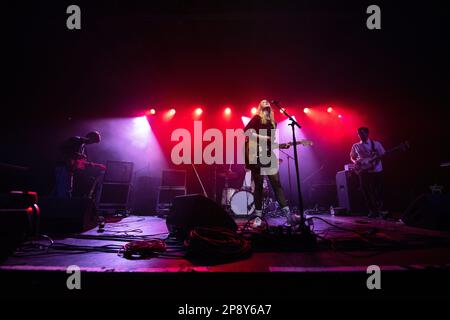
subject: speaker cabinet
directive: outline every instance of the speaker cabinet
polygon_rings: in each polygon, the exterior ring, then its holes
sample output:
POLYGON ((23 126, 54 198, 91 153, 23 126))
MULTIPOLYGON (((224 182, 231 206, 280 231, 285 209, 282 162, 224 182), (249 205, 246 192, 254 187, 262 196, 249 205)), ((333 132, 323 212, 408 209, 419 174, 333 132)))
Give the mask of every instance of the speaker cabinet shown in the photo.
POLYGON ((97 215, 94 201, 87 198, 73 198, 69 199, 59 198, 43 198, 39 201, 39 205, 41 213, 41 222, 40 226, 42 231, 46 233, 59 234, 83 232, 93 228, 97 225, 97 215))
POLYGON ((107 167, 104 178, 104 182, 115 183, 130 183, 132 178, 133 170, 133 162, 115 161, 108 161, 106 167, 107 167))
POLYGON ((114 212, 118 210, 128 210, 128 204, 131 187, 131 184, 123 183, 103 183, 101 187, 100 198, 99 197, 98 208, 101 210, 107 212, 114 212))
POLYGON ((450 194, 423 194, 413 201, 406 210, 401 220, 406 224, 410 226, 418 227, 437 230, 445 230, 450 231, 450 194))
POLYGON ((354 215, 363 215, 368 212, 360 186, 359 179, 358 175, 349 171, 339 171, 336 175, 336 183, 338 198, 339 207, 346 208, 349 214, 354 215))
POLYGON ((161 187, 176 187, 185 188, 186 186, 186 171, 184 170, 163 170, 162 175, 162 180, 161 187))
POLYGON ((201 195, 187 195, 185 196, 179 196, 175 198, 169 214, 166 221, 169 230, 172 235, 181 238, 185 238, 190 230, 196 227, 223 227, 234 231, 237 230, 237 226, 235 222, 221 206, 212 200, 201 195))
POLYGON ((137 180, 136 185, 134 189, 132 194, 133 202, 132 209, 135 214, 144 215, 148 215, 155 214, 158 197, 160 181, 160 178, 156 178, 148 176, 140 176, 137 180))

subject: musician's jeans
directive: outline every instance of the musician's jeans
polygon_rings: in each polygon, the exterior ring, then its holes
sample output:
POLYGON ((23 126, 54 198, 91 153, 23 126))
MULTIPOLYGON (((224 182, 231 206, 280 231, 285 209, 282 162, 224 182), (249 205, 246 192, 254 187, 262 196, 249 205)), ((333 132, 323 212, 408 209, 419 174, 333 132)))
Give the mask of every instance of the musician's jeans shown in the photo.
POLYGON ((64 166, 59 166, 55 168, 56 185, 55 188, 55 196, 59 198, 70 198, 72 197, 73 185, 73 174, 64 166))
MULTIPOLYGON (((262 210, 263 192, 263 181, 264 177, 261 173, 260 168, 252 168, 251 170, 253 179, 255 184, 254 198, 255 204, 255 210, 262 210)), ((277 200, 281 208, 287 207, 286 199, 281 185, 279 173, 272 175, 267 175, 267 176, 274 191, 277 200)))
POLYGON ((360 182, 360 186, 364 196, 366 204, 371 214, 376 214, 380 213, 383 209, 383 172, 362 172, 359 176, 360 182))

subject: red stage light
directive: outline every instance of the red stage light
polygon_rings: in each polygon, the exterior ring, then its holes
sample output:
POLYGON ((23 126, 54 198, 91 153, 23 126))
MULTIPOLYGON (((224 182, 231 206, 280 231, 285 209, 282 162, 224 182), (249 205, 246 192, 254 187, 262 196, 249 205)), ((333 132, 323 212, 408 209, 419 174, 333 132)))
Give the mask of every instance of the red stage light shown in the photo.
POLYGON ((257 112, 257 109, 258 108, 254 107, 251 109, 251 112, 254 116, 257 112))
POLYGON ((331 106, 327 108, 327 112, 330 113, 334 110, 333 109, 331 106))
POLYGON ((304 108, 303 110, 305 114, 306 114, 310 113, 310 109, 308 108, 304 108))
POLYGON ((230 115, 231 113, 231 108, 227 107, 227 109, 226 107, 224 111, 225 115, 230 115))
POLYGON ((201 115, 203 111, 202 108, 196 108, 195 113, 198 117, 199 116, 201 115))
POLYGON ((340 114, 339 113, 338 118, 342 118, 342 115, 340 114))
POLYGON ((175 115, 176 111, 176 110, 172 108, 172 109, 169 110, 169 115, 171 116, 175 115))

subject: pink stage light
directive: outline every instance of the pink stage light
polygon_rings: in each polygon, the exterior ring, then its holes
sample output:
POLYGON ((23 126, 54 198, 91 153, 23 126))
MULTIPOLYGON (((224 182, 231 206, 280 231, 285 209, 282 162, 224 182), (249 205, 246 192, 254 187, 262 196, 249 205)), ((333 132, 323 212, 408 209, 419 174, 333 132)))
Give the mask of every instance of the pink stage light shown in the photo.
POLYGON ((169 110, 169 114, 170 116, 174 116, 176 112, 176 110, 172 108, 172 109, 169 110))
POLYGON ((334 110, 333 109, 331 106, 327 108, 327 112, 330 113, 334 110))
POLYGON ((224 111, 225 115, 230 115, 231 113, 231 108, 227 107, 227 109, 226 107, 224 111))
POLYGON ((257 113, 257 108, 255 107, 254 106, 251 110, 251 114, 254 115, 257 113))
POLYGON ((343 117, 340 113, 338 116, 338 118, 342 118, 343 117))
POLYGON ((306 107, 306 108, 303 109, 304 113, 307 114, 311 112, 311 110, 310 109, 306 107))
POLYGON ((144 116, 140 117, 138 117, 133 119, 133 129, 134 135, 141 137, 142 136, 146 136, 150 131, 150 127, 149 122, 148 122, 146 117, 144 116))

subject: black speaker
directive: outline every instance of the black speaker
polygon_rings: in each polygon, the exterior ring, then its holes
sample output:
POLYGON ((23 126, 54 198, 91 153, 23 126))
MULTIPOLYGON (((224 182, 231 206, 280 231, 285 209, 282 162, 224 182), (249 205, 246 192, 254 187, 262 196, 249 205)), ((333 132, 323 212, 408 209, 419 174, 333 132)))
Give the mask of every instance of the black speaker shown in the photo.
POLYGON ((104 182, 121 183, 130 183, 132 178, 133 170, 133 162, 115 161, 107 161, 107 169, 105 173, 104 182))
POLYGON ((339 171, 336 175, 336 182, 338 198, 339 206, 347 209, 349 213, 355 215, 360 214, 364 214, 368 212, 360 186, 359 179, 358 175, 349 171, 339 171))
POLYGON ((162 173, 162 179, 161 186, 164 187, 186 187, 186 170, 163 170, 162 173))
POLYGON ((406 225, 437 230, 446 230, 450 231, 450 195, 446 194, 423 194, 413 201, 404 213, 402 220, 406 225))
POLYGON ((154 214, 156 212, 156 208, 158 196, 158 190, 160 183, 160 179, 147 176, 142 176, 137 179, 137 183, 133 193, 133 211, 135 214, 146 215, 154 214))
POLYGON ((99 204, 100 206, 109 205, 126 206, 128 203, 131 185, 130 184, 114 183, 103 183, 101 189, 99 204))
POLYGON ((39 201, 39 205, 41 212, 41 223, 40 225, 42 232, 46 233, 57 234, 74 233, 86 231, 93 228, 97 225, 97 215, 94 201, 87 198, 73 198, 69 199, 59 198, 43 198, 39 201))
POLYGON ((166 221, 167 226, 172 236, 179 238, 185 238, 190 230, 196 227, 221 227, 236 231, 237 227, 236 223, 220 205, 208 198, 202 195, 195 195, 179 196, 175 198, 169 214, 166 221))
POLYGON ((37 194, 34 192, 28 192, 16 191, 0 195, 0 261, 12 254, 16 247, 26 240, 29 236, 33 236, 38 233, 39 217, 39 208, 36 204, 37 198, 37 194))

